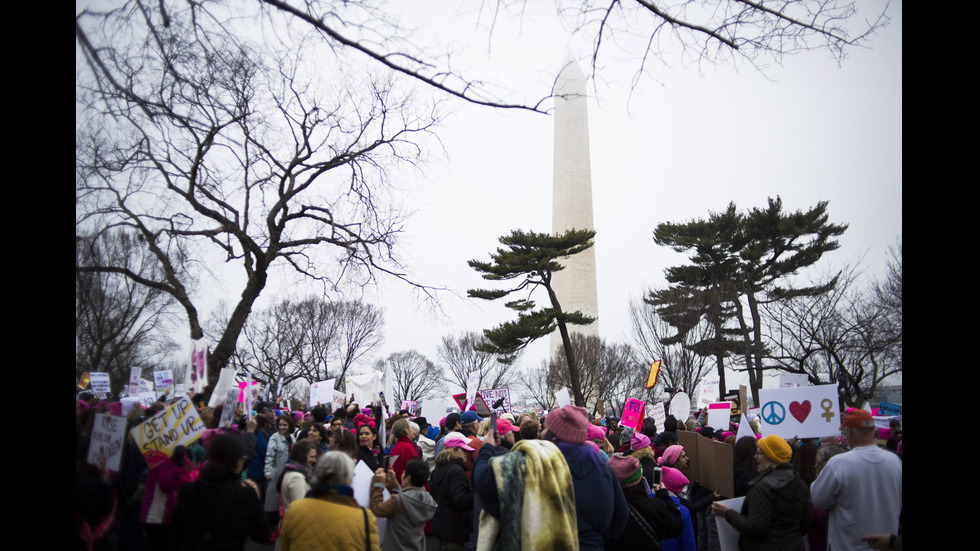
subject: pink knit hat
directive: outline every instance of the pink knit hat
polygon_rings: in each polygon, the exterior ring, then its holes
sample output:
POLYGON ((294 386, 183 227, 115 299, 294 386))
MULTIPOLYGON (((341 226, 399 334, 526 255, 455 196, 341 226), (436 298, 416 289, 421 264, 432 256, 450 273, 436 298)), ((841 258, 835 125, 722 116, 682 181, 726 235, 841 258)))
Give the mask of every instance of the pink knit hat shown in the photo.
POLYGON ((634 485, 639 482, 642 477, 639 461, 635 457, 616 454, 609 459, 608 465, 622 485, 626 487, 634 485))
POLYGON ((664 466, 662 465, 670 466, 674 465, 684 448, 679 445, 672 445, 667 448, 661 456, 657 460, 658 464, 664 466))
POLYGON ((689 484, 688 478, 679 470, 669 467, 662 467, 662 479, 664 487, 676 494, 682 492, 685 486, 689 484))
POLYGON ((587 438, 588 430, 588 414, 586 408, 572 405, 568 405, 553 410, 546 416, 546 428, 560 440, 574 444, 583 444, 587 438))
POLYGON ((631 450, 638 450, 650 446, 651 442, 649 438, 644 434, 639 432, 635 432, 631 440, 630 445, 631 450))
POLYGON ((603 428, 595 425, 590 422, 587 426, 587 440, 597 440, 605 438, 605 432, 603 428))

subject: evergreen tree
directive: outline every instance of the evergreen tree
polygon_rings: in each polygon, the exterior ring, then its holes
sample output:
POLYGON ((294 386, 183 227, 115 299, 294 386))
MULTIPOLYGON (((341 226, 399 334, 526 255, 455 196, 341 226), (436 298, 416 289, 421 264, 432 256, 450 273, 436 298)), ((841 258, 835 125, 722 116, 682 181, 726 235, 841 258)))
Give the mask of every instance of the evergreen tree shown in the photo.
POLYGON ((595 231, 571 229, 560 235, 543 234, 516 230, 498 240, 507 248, 499 248, 491 256, 491 262, 469 261, 468 265, 481 273, 484 279, 495 281, 514 281, 517 285, 507 290, 492 290, 476 289, 467 291, 470 297, 491 300, 502 298, 516 292, 527 291, 527 296, 540 286, 547 292, 549 306, 539 307, 528 297, 507 302, 506 306, 519 314, 517 320, 506 322, 484 332, 488 342, 477 345, 477 350, 498 354, 506 362, 512 362, 518 352, 535 340, 550 334, 557 328, 561 335, 571 388, 576 405, 585 407, 581 373, 575 359, 567 325, 588 325, 596 320, 578 311, 566 312, 562 308, 552 285, 552 274, 565 268, 559 261, 592 247, 595 231))

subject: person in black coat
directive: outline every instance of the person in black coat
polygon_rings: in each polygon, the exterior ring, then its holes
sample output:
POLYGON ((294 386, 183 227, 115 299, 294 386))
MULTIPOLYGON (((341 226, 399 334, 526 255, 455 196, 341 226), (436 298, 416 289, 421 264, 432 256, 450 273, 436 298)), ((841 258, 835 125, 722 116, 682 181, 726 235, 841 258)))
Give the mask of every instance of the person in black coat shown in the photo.
POLYGON ((447 437, 444 443, 444 448, 436 457, 436 466, 430 478, 429 485, 430 493, 437 503, 438 507, 432 520, 431 534, 439 538, 441 549, 452 547, 454 543, 460 545, 468 539, 472 530, 472 513, 474 501, 474 490, 467 476, 465 460, 466 453, 474 449, 466 444, 465 439, 447 437))
POLYGON ((647 493, 647 485, 642 483, 644 479, 639 461, 631 456, 613 455, 609 461, 609 466, 615 474, 623 489, 624 496, 630 509, 630 518, 622 534, 611 549, 616 550, 631 550, 651 548, 651 540, 655 540, 658 549, 662 540, 679 536, 683 529, 680 511, 671 499, 668 490, 657 485, 655 498, 647 493))
POLYGON ((178 544, 177 549, 205 551, 239 551, 243 549, 249 536, 257 543, 267 543, 272 532, 268 519, 259 500, 257 488, 252 481, 242 482, 241 472, 250 457, 240 434, 220 434, 210 444, 208 461, 201 468, 200 478, 187 484, 180 489, 173 519, 173 524, 178 544))

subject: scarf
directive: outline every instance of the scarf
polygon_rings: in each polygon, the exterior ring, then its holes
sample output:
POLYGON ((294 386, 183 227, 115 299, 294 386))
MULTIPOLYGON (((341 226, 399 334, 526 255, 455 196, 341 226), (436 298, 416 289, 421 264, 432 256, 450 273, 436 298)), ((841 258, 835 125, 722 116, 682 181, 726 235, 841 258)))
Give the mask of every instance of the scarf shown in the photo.
POLYGON ((500 501, 500 520, 485 511, 481 511, 477 550, 482 551, 497 549, 504 551, 539 551, 578 550, 578 534, 574 490, 570 471, 562 453, 552 442, 534 439, 517 441, 510 453, 489 459, 500 501))

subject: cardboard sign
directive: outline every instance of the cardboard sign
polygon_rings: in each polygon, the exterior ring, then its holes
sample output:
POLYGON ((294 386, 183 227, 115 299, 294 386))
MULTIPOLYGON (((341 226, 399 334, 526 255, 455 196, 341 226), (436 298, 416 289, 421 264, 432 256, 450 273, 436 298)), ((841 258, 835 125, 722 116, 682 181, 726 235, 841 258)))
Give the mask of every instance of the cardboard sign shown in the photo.
POLYGON ((760 411, 761 431, 763 436, 776 434, 786 439, 795 437, 806 438, 840 435, 841 419, 839 413, 838 384, 772 389, 760 389, 759 393, 761 405, 760 411))
POLYGON ((130 432, 150 468, 155 468, 165 459, 171 456, 175 448, 179 445, 187 445, 199 438, 205 429, 197 411, 187 397, 183 396, 170 407, 159 412, 144 422, 133 428, 130 432))
MULTIPOLYGON (((489 406, 483 398, 481 394, 476 393, 475 397, 476 405, 475 411, 479 416, 484 417, 489 416, 491 413, 489 406)), ((464 412, 469 409, 469 405, 464 406, 466 403, 466 393, 460 393, 452 396, 456 403, 460 409, 460 412, 464 412)))
POLYGON ((664 425, 666 418, 666 412, 663 402, 658 402, 651 407, 649 414, 655 421, 657 432, 658 434, 664 432, 664 425))
POLYGON ((880 416, 898 416, 902 414, 902 405, 900 404, 892 403, 883 401, 879 403, 879 412, 878 412, 880 416))
POLYGON ((686 431, 678 431, 679 443, 684 449, 690 459, 689 467, 682 472, 693 482, 697 481, 706 488, 716 488, 725 496, 734 495, 733 446, 701 436, 694 432, 686 431))
POLYGON ((708 405, 708 426, 717 430, 726 431, 730 430, 730 424, 732 403, 727 401, 725 402, 716 402, 708 405))
MULTIPOLYGON (((161 394, 167 389, 173 389, 174 385, 172 371, 170 370, 163 370, 159 371, 154 371, 154 381, 157 391, 161 394)), ((174 392, 171 392, 170 396, 174 396, 174 392)))
POLYGON ((628 426, 633 428, 638 431, 642 430, 642 425, 645 415, 645 402, 634 398, 627 398, 623 409, 623 413, 620 424, 624 426, 628 426))
POLYGON ((87 463, 98 467, 100 458, 104 458, 106 470, 118 471, 121 457, 126 428, 126 418, 113 416, 106 413, 100 413, 95 416, 92 428, 87 458, 87 463))
POLYGON ((407 410, 411 417, 416 417, 418 409, 418 402, 414 400, 402 400, 400 406, 399 410, 407 410))
POLYGON ((90 372, 90 380, 91 388, 96 397, 101 399, 105 399, 111 394, 111 388, 109 374, 105 372, 90 372))

